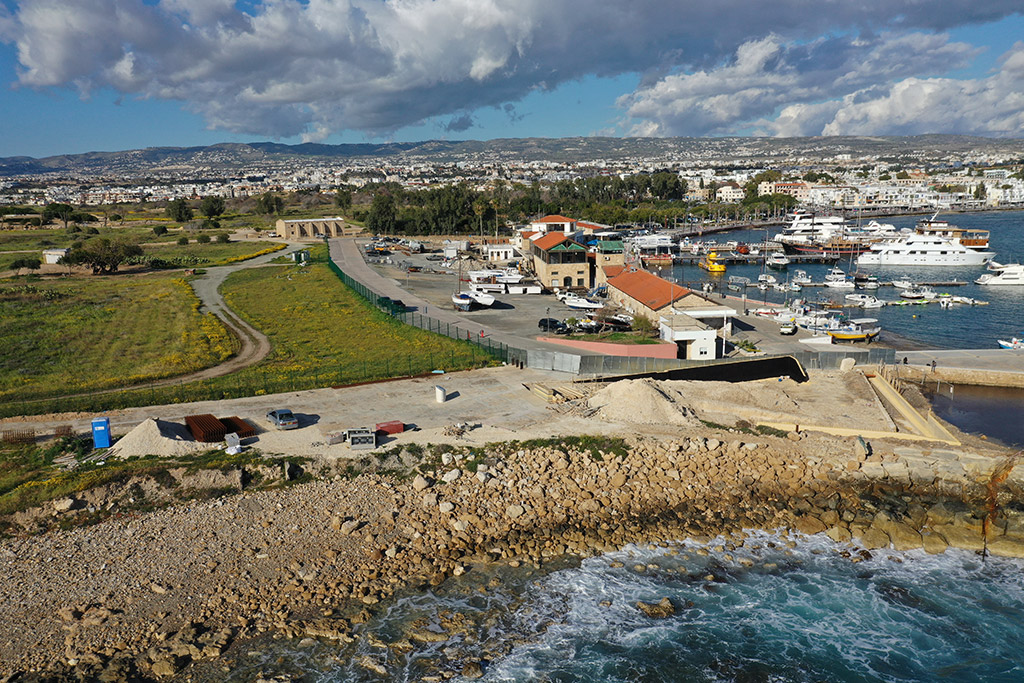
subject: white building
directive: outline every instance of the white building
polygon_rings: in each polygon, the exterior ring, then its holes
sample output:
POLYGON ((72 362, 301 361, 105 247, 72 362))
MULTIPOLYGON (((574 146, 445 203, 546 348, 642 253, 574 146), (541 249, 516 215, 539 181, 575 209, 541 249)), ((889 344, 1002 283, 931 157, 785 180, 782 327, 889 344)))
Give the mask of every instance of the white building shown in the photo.
POLYGON ((62 258, 69 253, 70 249, 66 248, 49 248, 42 251, 44 265, 45 264, 58 264, 62 258))
POLYGON ((497 262, 506 261, 515 258, 517 252, 514 246, 510 244, 486 244, 481 246, 481 253, 485 260, 489 262, 497 262))

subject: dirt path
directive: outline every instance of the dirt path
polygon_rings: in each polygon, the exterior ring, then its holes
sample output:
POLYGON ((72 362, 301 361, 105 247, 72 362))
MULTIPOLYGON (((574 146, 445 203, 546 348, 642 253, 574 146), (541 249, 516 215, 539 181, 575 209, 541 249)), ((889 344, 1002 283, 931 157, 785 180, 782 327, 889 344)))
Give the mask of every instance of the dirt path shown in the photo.
POLYGON ((201 312, 210 312, 217 316, 240 341, 241 347, 236 354, 224 362, 192 373, 121 388, 67 395, 57 398, 71 398, 77 396, 98 395, 130 389, 135 390, 181 384, 227 375, 257 363, 264 359, 271 352, 271 344, 264 334, 236 316, 224 300, 218 288, 230 274, 247 268, 268 266, 272 260, 309 245, 301 243, 289 243, 286 249, 231 265, 208 268, 203 276, 194 280, 190 283, 201 302, 201 312))
POLYGON ((286 249, 231 265, 206 268, 205 274, 189 283, 202 303, 201 312, 215 314, 239 340, 242 346, 235 355, 223 363, 189 374, 138 385, 131 388, 152 388, 196 381, 227 375, 260 362, 271 352, 271 345, 268 338, 261 332, 238 317, 225 302, 219 288, 230 274, 247 268, 267 266, 272 260, 309 245, 298 243, 289 243, 286 249))

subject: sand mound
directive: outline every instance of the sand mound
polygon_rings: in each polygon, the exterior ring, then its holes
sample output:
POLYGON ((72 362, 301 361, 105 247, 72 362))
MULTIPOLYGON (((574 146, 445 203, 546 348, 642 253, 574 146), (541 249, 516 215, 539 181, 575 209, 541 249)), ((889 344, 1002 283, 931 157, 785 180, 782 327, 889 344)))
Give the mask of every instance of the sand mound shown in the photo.
POLYGON ((140 424, 114 444, 107 453, 109 457, 127 458, 134 456, 154 455, 159 456, 176 456, 185 455, 209 449, 212 445, 196 442, 186 427, 182 424, 150 418, 140 424))
POLYGON ((649 379, 623 380, 612 383, 592 396, 588 402, 588 408, 597 409, 597 415, 604 420, 642 424, 666 424, 678 426, 699 426, 700 424, 694 413, 683 401, 682 395, 677 391, 664 389, 659 382, 649 379))

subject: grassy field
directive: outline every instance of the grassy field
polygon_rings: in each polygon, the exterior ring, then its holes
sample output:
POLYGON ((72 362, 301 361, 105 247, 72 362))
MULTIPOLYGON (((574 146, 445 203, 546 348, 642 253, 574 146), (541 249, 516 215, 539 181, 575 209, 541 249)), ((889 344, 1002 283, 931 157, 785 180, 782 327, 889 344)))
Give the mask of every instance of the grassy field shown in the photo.
MULTIPOLYGON (((487 361, 471 345, 405 325, 376 309, 341 283, 321 262, 305 267, 268 267, 232 273, 221 288, 230 306, 270 338, 274 351, 265 361, 226 380, 259 382, 267 378, 286 381, 305 376, 318 377, 320 386, 426 372, 435 369, 455 370, 475 366, 487 361)), ((315 260, 320 254, 316 247, 310 251, 315 260)))
POLYGON ((163 259, 171 259, 177 257, 189 257, 199 260, 205 266, 214 266, 242 260, 281 243, 250 241, 221 243, 212 241, 205 244, 191 242, 187 245, 172 244, 157 246, 148 246, 144 248, 145 255, 163 259))
POLYGON ((198 313, 198 300, 185 281, 170 275, 98 277, 20 283, 0 282, 0 373, 0 403, 37 397, 52 396, 124 386, 159 378, 183 374, 219 363, 234 353, 236 341, 215 317, 198 313))
MULTIPOLYGON (((0 252, 23 250, 41 251, 46 248, 55 247, 69 247, 74 241, 87 239, 97 235, 89 235, 84 232, 70 233, 62 229, 47 229, 0 231, 0 252)), ((95 226, 100 236, 112 239, 125 239, 134 243, 162 242, 173 243, 180 235, 179 231, 157 236, 151 229, 138 227, 110 227, 106 228, 95 226)), ((37 254, 21 254, 26 257, 41 256, 37 254)))
MULTIPOLYGON (((444 337, 406 325, 380 311, 343 284, 322 261, 305 266, 272 266, 240 271, 229 276, 221 290, 236 312, 268 336, 274 349, 263 362, 230 375, 187 384, 14 404, 14 396, 30 397, 27 387, 8 379, 8 383, 20 388, 18 395, 9 390, 7 403, 0 392, 0 416, 57 412, 108 410, 134 406, 232 398, 357 383, 395 377, 425 374, 437 369, 451 371, 483 366, 493 362, 492 356, 473 344, 444 337)), ((319 244, 311 249, 313 260, 325 258, 325 246, 319 244)), ((46 350, 26 348, 29 358, 41 357, 46 350)), ((49 388, 53 396, 55 373, 49 373, 49 388)), ((46 318, 41 312, 35 320, 37 324, 46 318)), ((165 280, 159 276, 150 276, 145 280, 165 280)), ((115 377, 99 374, 116 384, 115 377)), ((12 364, 20 356, 11 353, 12 364)), ((15 374, 4 369, 5 376, 15 374)))

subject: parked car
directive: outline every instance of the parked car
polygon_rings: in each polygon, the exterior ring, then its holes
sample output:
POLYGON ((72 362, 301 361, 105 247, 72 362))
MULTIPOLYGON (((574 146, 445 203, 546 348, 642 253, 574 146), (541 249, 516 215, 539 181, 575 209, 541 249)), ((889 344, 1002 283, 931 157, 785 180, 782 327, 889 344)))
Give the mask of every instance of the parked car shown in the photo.
POLYGON ((432 253, 425 256, 426 260, 431 261, 440 261, 444 258, 442 254, 432 253))
POLYGON ((379 297, 377 301, 379 306, 383 308, 390 308, 393 310, 400 312, 404 312, 407 310, 407 306, 400 300, 387 297, 379 297))
POLYGON ((538 321, 538 327, 541 331, 552 332, 559 334, 568 332, 568 326, 563 322, 553 318, 543 318, 538 321))
POLYGON ((293 429, 299 426, 298 420, 294 415, 290 409, 277 409, 268 412, 266 418, 275 427, 279 429, 293 429))

